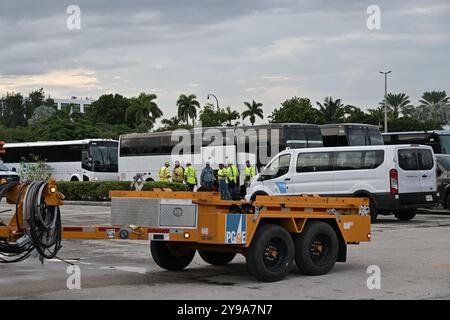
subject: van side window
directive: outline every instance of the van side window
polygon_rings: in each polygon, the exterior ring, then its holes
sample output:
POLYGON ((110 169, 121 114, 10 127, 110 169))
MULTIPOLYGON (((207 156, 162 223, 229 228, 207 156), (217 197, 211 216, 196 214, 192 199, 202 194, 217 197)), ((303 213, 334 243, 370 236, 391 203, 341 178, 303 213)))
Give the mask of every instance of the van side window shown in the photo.
POLYGON ((280 156, 273 161, 262 171, 261 176, 264 180, 268 180, 280 177, 288 173, 289 172, 291 156, 290 154, 285 154, 280 156))
POLYGON ((414 149, 402 149, 398 151, 399 165, 401 169, 410 171, 419 170, 418 162, 416 153, 414 149))
POLYGON ((433 156, 430 150, 425 150, 421 149, 423 150, 418 150, 419 168, 421 170, 430 170, 432 169, 434 165, 433 156))
POLYGON ((325 152, 320 153, 307 153, 299 154, 297 161, 297 165, 296 172, 312 172, 327 171, 331 171, 332 169, 331 157, 331 153, 325 152))
POLYGON ((336 152, 336 165, 335 170, 355 170, 370 169, 374 169, 380 166, 384 161, 384 150, 374 150, 372 151, 354 151, 336 152))

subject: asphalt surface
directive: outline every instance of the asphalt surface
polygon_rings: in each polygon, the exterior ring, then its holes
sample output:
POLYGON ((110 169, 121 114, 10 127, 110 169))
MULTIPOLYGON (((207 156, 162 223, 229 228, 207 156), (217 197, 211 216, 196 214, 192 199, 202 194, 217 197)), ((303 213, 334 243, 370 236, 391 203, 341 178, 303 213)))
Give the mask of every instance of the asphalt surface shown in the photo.
MULTIPOLYGON (((380 217, 378 224, 372 226, 372 242, 349 247, 347 263, 338 263, 328 275, 314 277, 302 275, 294 269, 283 281, 272 283, 260 283, 247 272, 244 256, 238 256, 226 267, 217 267, 206 264, 198 255, 187 269, 179 272, 169 272, 161 269, 151 260, 148 241, 94 240, 65 240, 58 256, 80 267, 81 289, 68 290, 67 281, 71 274, 67 273, 68 264, 56 259, 41 264, 37 259, 32 258, 17 264, 0 265, 0 299, 231 299, 450 299, 450 213, 442 210, 424 212, 408 222, 400 222, 391 216, 380 217), (366 269, 372 265, 378 266, 380 271, 380 289, 368 289, 367 283, 369 275, 366 269)), ((62 209, 63 224, 70 225, 108 224, 110 207, 66 205, 62 209)), ((7 222, 11 212, 0 213, 0 218, 7 222)), ((0 211, 11 207, 1 203, 0 211)))

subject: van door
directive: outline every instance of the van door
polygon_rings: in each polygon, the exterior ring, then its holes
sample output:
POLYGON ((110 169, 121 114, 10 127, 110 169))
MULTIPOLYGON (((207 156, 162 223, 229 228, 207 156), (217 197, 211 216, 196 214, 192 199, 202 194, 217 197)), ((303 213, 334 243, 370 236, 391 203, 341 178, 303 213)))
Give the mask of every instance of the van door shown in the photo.
POLYGON ((422 192, 421 180, 417 153, 415 149, 408 148, 410 149, 398 149, 398 185, 399 193, 413 193, 422 192))
POLYGON ((420 177, 422 192, 435 192, 437 187, 436 176, 436 172, 434 160, 432 151, 429 149, 417 149, 418 159, 419 161, 420 177))
POLYGON ((297 159, 295 159, 295 170, 292 176, 293 186, 293 194, 331 194, 333 189, 332 170, 333 170, 332 161, 332 152, 302 152, 297 155, 297 159))
POLYGON ((261 173, 261 177, 260 178, 263 182, 264 190, 268 191, 269 195, 284 194, 292 194, 292 172, 291 167, 292 157, 290 153, 286 153, 278 156, 272 161, 267 166, 261 173))

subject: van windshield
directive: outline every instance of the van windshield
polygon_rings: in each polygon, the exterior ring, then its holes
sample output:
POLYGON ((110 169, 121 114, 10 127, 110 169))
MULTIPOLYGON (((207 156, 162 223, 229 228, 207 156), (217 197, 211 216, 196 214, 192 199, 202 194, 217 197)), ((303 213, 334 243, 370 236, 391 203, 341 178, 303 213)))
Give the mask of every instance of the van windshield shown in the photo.
POLYGON ((291 156, 290 154, 283 154, 285 155, 281 155, 272 161, 261 173, 261 180, 268 180, 280 177, 288 173, 289 171, 290 166, 291 156))

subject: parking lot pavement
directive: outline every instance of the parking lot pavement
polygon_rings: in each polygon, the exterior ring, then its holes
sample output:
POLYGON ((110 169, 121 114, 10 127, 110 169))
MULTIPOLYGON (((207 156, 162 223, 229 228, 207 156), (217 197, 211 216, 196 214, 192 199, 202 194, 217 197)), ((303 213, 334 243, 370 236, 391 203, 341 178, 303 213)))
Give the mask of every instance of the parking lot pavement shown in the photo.
MULTIPOLYGON (((244 256, 237 256, 228 266, 222 267, 209 266, 197 255, 191 265, 184 271, 170 272, 161 269, 151 260, 148 241, 98 240, 64 240, 59 257, 79 265, 81 273, 81 289, 68 290, 66 284, 71 274, 67 273, 68 264, 56 259, 41 264, 37 259, 32 258, 17 264, 0 265, 0 299, 32 298, 45 299, 450 299, 450 214, 424 212, 408 222, 399 222, 393 216, 380 217, 378 224, 374 225, 372 241, 358 246, 349 246, 347 263, 338 263, 328 275, 312 277, 302 275, 294 268, 288 277, 282 281, 274 283, 260 283, 247 273, 244 256), (368 277, 367 268, 374 265, 380 268, 381 288, 369 290, 367 286, 368 277)), ((63 223, 67 225, 105 224, 109 222, 109 207, 65 205, 62 209, 63 223)), ((0 218, 7 220, 11 213, 0 213, 0 218)), ((11 207, 1 203, 0 212, 11 207)))

